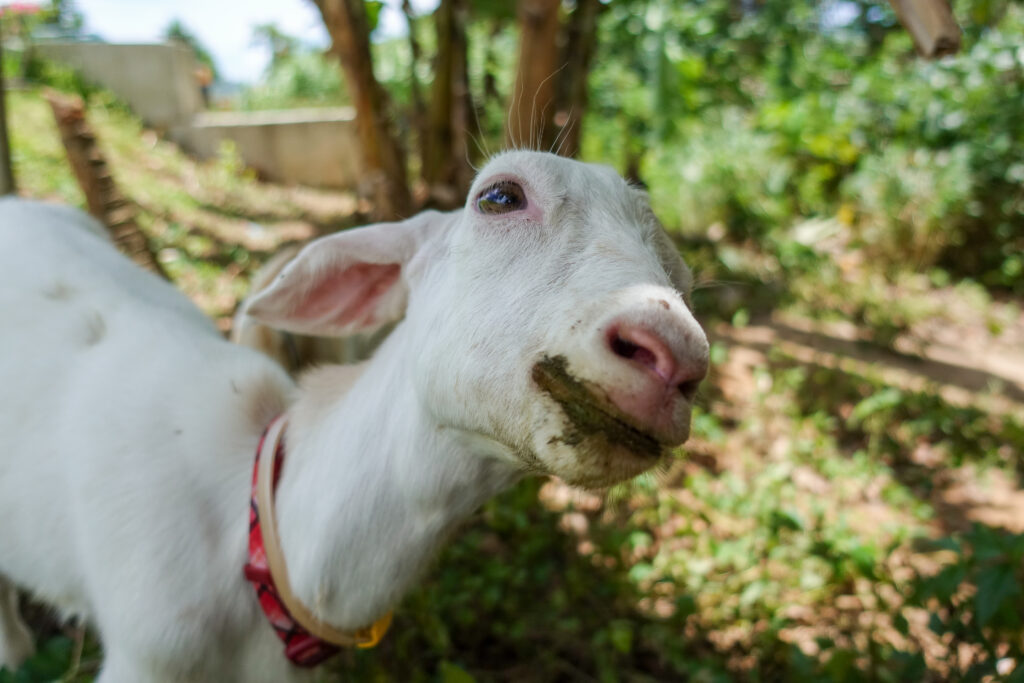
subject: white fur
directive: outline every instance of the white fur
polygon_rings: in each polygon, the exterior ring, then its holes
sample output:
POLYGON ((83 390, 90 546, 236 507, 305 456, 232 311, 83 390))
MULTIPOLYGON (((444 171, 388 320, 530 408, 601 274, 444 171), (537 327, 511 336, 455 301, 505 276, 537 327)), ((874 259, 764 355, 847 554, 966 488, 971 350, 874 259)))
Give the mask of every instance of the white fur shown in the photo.
MULTIPOLYGON (((609 170, 534 152, 500 155, 481 172, 464 211, 422 214, 400 224, 380 225, 317 240, 250 306, 252 315, 264 323, 316 333, 345 326, 294 319, 297 302, 322 276, 349 263, 402 263, 402 278, 379 300, 375 317, 355 325, 362 333, 404 314, 404 319, 366 365, 315 371, 297 388, 279 366, 261 354, 230 343, 174 288, 132 265, 63 208, 14 200, 0 200, 0 464, 0 575, 69 614, 81 614, 97 627, 105 647, 101 683, 204 681, 280 682, 301 679, 258 608, 252 588, 243 580, 252 458, 262 428, 277 411, 288 406, 287 456, 276 500, 280 534, 295 593, 322 618, 340 629, 364 626, 395 606, 459 520, 528 471, 553 473, 589 486, 630 477, 653 463, 589 444, 574 448, 557 439, 566 422, 560 408, 530 380, 530 367, 543 355, 563 354, 578 376, 628 389, 635 373, 595 340, 612 315, 663 328, 677 351, 706 362, 707 343, 681 296, 689 289, 689 274, 649 211, 644 197, 609 170), (525 186, 531 209, 516 216, 485 216, 476 211, 474 198, 495 177, 515 178, 525 186)), ((14 665, 26 652, 8 590, 0 583, 0 664, 14 665)))

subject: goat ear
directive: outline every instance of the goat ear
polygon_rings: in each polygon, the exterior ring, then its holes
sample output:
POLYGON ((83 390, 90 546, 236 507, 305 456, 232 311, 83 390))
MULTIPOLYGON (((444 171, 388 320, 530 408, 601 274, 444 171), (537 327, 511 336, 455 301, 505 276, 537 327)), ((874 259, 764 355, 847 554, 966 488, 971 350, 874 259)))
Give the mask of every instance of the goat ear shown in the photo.
POLYGON ((349 230, 316 240, 307 245, 268 287, 251 299, 245 311, 250 317, 272 328, 317 336, 346 336, 360 332, 369 332, 404 316, 408 290, 402 271, 418 252, 430 230, 439 224, 444 215, 428 211, 402 223, 384 223, 349 230))

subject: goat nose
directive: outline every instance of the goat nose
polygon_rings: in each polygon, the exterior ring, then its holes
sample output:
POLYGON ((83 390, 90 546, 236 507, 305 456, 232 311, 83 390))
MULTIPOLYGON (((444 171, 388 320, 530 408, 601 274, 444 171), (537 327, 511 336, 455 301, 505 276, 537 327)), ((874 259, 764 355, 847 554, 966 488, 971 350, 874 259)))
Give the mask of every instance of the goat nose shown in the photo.
POLYGON ((697 358, 678 358, 671 345, 652 329, 634 324, 621 324, 610 328, 607 339, 609 347, 615 355, 642 367, 662 380, 666 386, 676 386, 687 400, 692 400, 696 393, 698 386, 708 372, 706 362, 697 358))

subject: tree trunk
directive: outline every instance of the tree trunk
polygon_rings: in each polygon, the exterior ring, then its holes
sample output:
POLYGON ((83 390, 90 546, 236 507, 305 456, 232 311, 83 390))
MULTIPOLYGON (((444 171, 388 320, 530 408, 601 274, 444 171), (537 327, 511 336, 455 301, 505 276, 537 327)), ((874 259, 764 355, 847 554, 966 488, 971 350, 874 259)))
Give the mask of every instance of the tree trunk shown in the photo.
POLYGON ((467 0, 452 0, 456 6, 453 16, 453 42, 456 46, 455 58, 453 62, 453 73, 451 98, 453 103, 452 122, 453 129, 452 152, 454 169, 452 173, 452 180, 457 193, 458 204, 462 204, 475 175, 473 161, 479 159, 479 149, 470 144, 474 137, 478 140, 480 135, 479 121, 469 82, 467 25, 469 21, 469 9, 467 0))
POLYGON ((558 131, 556 153, 569 157, 578 157, 582 132, 582 121, 588 102, 588 92, 587 83, 591 64, 596 45, 596 31, 598 15, 603 6, 599 0, 577 0, 575 9, 569 19, 566 29, 567 34, 562 61, 565 66, 560 75, 558 98, 554 119, 558 131))
POLYGON ((560 0, 519 0, 518 11, 521 33, 517 73, 508 117, 506 141, 507 146, 514 148, 539 149, 549 149, 553 143, 556 131, 551 122, 553 115, 558 53, 559 12, 560 0))
POLYGON ((411 55, 410 74, 409 72, 412 107, 412 126, 415 131, 419 148, 421 162, 426 158, 427 132, 427 117, 426 108, 420 82, 417 73, 417 69, 422 57, 422 49, 416 35, 415 26, 416 16, 409 0, 402 0, 401 8, 407 22, 409 33, 408 38, 411 55))
POLYGON ((497 68, 497 59, 495 55, 496 49, 495 44, 502 28, 502 23, 497 19, 492 19, 489 31, 489 39, 485 49, 483 71, 484 69, 483 83, 482 106, 500 98, 500 94, 497 85, 497 78, 495 72, 497 68))
POLYGON ((320 11, 332 40, 331 51, 340 58, 349 88, 355 103, 357 126, 365 169, 365 190, 374 203, 373 216, 375 220, 389 220, 405 217, 412 213, 412 202, 408 184, 404 153, 391 121, 387 94, 374 76, 370 48, 369 29, 364 0, 313 0, 320 11))
MULTIPOLYGON (((7 124, 6 109, 6 101, 2 68, 0 68, 0 195, 13 194, 16 189, 11 161, 7 124)), ((3 51, 0 43, 0 67, 2 67, 3 51)))
POLYGON ((442 0, 435 14, 438 50, 434 68, 434 81, 428 131, 423 164, 423 176, 430 190, 431 203, 443 208, 452 208, 461 204, 473 177, 469 139, 476 129, 474 123, 476 119, 468 83, 466 23, 468 12, 465 0, 442 0))
POLYGON ((452 133, 451 124, 453 73, 452 65, 455 50, 451 42, 454 4, 451 0, 442 0, 434 14, 434 19, 437 36, 437 50, 433 66, 434 77, 432 95, 427 129, 428 133, 425 141, 422 174, 433 195, 436 186, 447 175, 444 167, 450 154, 452 133))

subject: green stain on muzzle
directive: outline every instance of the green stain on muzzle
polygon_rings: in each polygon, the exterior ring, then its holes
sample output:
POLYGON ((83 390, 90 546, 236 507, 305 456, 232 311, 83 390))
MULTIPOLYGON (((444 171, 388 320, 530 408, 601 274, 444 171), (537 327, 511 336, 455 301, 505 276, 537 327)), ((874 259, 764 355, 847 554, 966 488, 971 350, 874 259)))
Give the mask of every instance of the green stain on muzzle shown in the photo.
POLYGON ((580 446, 587 439, 593 437, 603 437, 608 444, 622 447, 637 455, 659 458, 665 449, 658 441, 630 424, 606 399, 602 399, 587 383, 576 378, 569 372, 567 360, 563 355, 553 357, 545 356, 533 365, 531 375, 536 384, 559 405, 570 423, 560 437, 552 438, 570 446, 580 446))

